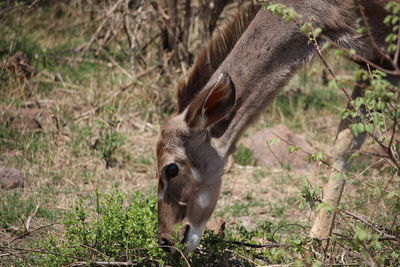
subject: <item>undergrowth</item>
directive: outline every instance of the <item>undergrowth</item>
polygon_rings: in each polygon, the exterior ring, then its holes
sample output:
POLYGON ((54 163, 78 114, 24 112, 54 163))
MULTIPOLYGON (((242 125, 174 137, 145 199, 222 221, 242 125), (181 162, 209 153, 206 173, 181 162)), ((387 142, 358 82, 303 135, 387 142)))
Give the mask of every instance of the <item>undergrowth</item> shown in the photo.
POLYGON ((169 265, 180 266, 218 265, 223 263, 236 266, 253 266, 258 257, 261 262, 280 263, 293 259, 292 252, 298 250, 298 246, 302 244, 302 240, 291 240, 289 245, 277 244, 274 238, 278 238, 277 229, 282 228, 267 221, 262 223, 257 229, 249 230, 242 226, 222 233, 217 234, 207 229, 200 248, 188 256, 184 256, 181 251, 182 247, 178 245, 177 252, 172 255, 166 253, 158 247, 156 234, 157 226, 157 210, 156 199, 152 196, 144 195, 138 192, 131 195, 116 192, 112 194, 101 194, 97 192, 90 199, 80 200, 75 206, 64 214, 62 222, 66 230, 61 239, 57 236, 51 236, 44 240, 37 243, 40 253, 30 253, 30 264, 45 266, 57 266, 81 263, 94 264, 101 262, 127 262, 134 264, 161 266, 169 265), (262 246, 259 242, 267 244, 262 246), (255 260, 248 257, 254 256, 255 260))
MULTIPOLYGON (((58 234, 49 236, 36 243, 37 252, 29 252, 28 258, 29 265, 42 266, 95 265, 105 262, 138 264, 148 266, 201 266, 217 266, 222 263, 231 266, 253 266, 257 264, 274 264, 291 263, 296 266, 310 265, 315 266, 321 266, 321 259, 311 256, 311 251, 307 248, 318 244, 311 240, 304 231, 306 226, 296 223, 282 223, 277 225, 269 221, 264 221, 255 228, 249 229, 243 226, 238 226, 217 234, 210 230, 206 231, 200 247, 194 252, 185 257, 182 253, 180 244, 175 248, 179 251, 171 255, 166 253, 158 247, 156 234, 157 228, 157 207, 155 197, 138 193, 127 195, 117 191, 112 194, 103 194, 96 192, 89 199, 82 199, 63 215, 62 223, 65 229, 61 239, 58 234)), ((367 255, 375 254, 374 260, 384 266, 395 266, 400 258, 400 254, 397 246, 389 246, 388 241, 382 240, 380 236, 372 232, 364 224, 354 224, 354 233, 348 232, 335 236, 332 240, 334 246, 349 247, 360 256, 359 260, 368 261, 367 255)), ((341 257, 333 253, 331 257, 341 257)))

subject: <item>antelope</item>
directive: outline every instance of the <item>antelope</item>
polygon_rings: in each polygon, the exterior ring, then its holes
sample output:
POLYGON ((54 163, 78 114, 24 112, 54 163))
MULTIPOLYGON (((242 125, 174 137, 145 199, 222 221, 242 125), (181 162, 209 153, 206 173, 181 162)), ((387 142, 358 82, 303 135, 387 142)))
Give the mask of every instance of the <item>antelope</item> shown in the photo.
MULTIPOLYGON (((245 129, 256 120, 258 116, 274 98, 295 72, 315 55, 316 51, 306 36, 300 33, 298 25, 287 22, 265 9, 252 4, 244 8, 201 49, 186 79, 179 83, 177 90, 178 112, 169 118, 163 127, 156 147, 158 186, 158 237, 160 246, 170 252, 174 252, 174 235, 178 235, 185 247, 184 253, 187 254, 197 248, 201 240, 204 229, 216 205, 220 190, 224 166, 228 158, 235 150, 235 146, 245 129)), ((361 23, 355 18, 360 17, 358 5, 352 0, 277 0, 276 2, 292 8, 304 18, 314 18, 313 24, 321 28, 323 34, 342 47, 356 50, 357 54, 373 62, 380 63, 382 59, 370 44, 368 36, 357 31, 361 23)), ((361 146, 365 138, 364 133, 354 137, 348 129, 349 120, 342 120, 338 129, 335 147, 332 151, 335 161, 334 166, 339 170, 345 172, 350 168, 350 155, 361 146)), ((385 46, 384 38, 390 31, 382 22, 386 14, 384 7, 388 1, 376 0, 363 0, 358 2, 362 7, 368 20, 371 33, 378 46, 385 46)), ((338 181, 338 186, 334 188, 335 192, 324 192, 328 197, 344 189, 344 181, 338 181)), ((362 89, 356 86, 351 97, 356 97, 362 94, 362 89)), ((328 214, 319 214, 316 219, 322 220, 328 214)), ((324 40, 317 40, 321 45, 324 40)))

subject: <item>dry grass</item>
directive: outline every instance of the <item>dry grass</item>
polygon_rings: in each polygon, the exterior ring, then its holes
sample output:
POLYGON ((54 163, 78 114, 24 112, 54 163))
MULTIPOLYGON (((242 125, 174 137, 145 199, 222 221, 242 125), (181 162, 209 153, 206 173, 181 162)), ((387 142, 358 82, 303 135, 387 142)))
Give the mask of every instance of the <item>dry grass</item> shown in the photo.
MULTIPOLYGON (((59 223, 63 212, 73 207, 77 200, 87 198, 95 191, 112 193, 116 190, 127 193, 139 191, 154 194, 156 187, 154 147, 162 121, 175 110, 174 89, 179 77, 189 68, 184 64, 178 68, 168 64, 168 53, 159 55, 157 32, 157 12, 148 4, 131 18, 137 25, 134 32, 137 42, 137 50, 129 50, 129 41, 118 24, 123 10, 105 23, 102 35, 112 34, 112 39, 103 44, 101 39, 90 44, 90 39, 104 20, 104 10, 92 11, 80 6, 59 3, 51 7, 22 5, 1 13, 0 34, 4 36, 0 42, 0 57, 3 62, 17 50, 28 54, 32 66, 39 72, 34 77, 21 79, 14 73, 2 67, 0 77, 0 165, 21 169, 27 178, 24 188, 0 192, 4 205, 12 205, 14 193, 21 203, 35 207, 25 211, 13 210, 19 218, 0 230, 0 243, 5 244, 25 231, 25 223, 31 215, 30 229, 35 229, 52 222, 59 223), (41 129, 26 129, 10 128, 10 116, 7 111, 11 108, 38 108, 47 114, 41 129), (37 205, 41 210, 34 214, 37 205), (84 47, 80 52, 75 50, 84 47)), ((229 228, 238 223, 252 228, 264 221, 270 221, 277 225, 293 222, 309 227, 312 221, 312 211, 309 207, 299 208, 305 176, 314 188, 324 184, 330 169, 317 163, 306 171, 289 170, 290 179, 284 169, 267 169, 263 166, 242 166, 234 162, 225 174, 221 197, 214 216, 223 216, 229 228)), ((323 66, 319 62, 305 66, 285 89, 287 93, 300 87, 300 92, 289 98, 283 94, 261 117, 260 121, 247 131, 248 135, 264 127, 284 123, 295 132, 302 135, 315 149, 329 155, 339 120, 340 109, 346 103, 341 92, 326 88, 327 94, 321 96, 319 88, 324 86, 321 79, 323 66)), ((390 173, 385 165, 369 169, 370 162, 364 161, 357 163, 352 175, 377 187, 372 187, 350 180, 344 194, 343 207, 363 216, 372 222, 390 229, 398 228, 398 212, 393 201, 387 199, 385 191, 399 192, 399 177, 390 173)), ((62 236, 63 228, 57 225, 14 241, 14 245, 26 247, 50 233, 62 236)), ((195 52, 200 43, 197 16, 190 32, 190 51, 195 52)), ((348 233, 357 222, 347 216, 341 216, 337 224, 340 233, 348 233)), ((341 69, 344 76, 352 73, 353 67, 344 61, 333 61, 336 69, 341 69)), ((237 4, 233 4, 226 9, 233 13, 237 4)))

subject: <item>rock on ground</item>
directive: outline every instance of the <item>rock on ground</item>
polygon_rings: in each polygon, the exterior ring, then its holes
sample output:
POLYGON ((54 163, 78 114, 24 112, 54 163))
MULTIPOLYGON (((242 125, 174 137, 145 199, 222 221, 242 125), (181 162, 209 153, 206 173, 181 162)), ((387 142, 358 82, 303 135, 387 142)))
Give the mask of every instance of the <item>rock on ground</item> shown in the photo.
POLYGON ((253 152, 253 156, 260 162, 271 168, 280 168, 282 163, 286 167, 305 169, 312 165, 305 158, 308 154, 299 150, 290 154, 288 151, 289 145, 281 140, 275 143, 271 144, 271 149, 269 149, 267 142, 273 138, 281 138, 291 144, 311 153, 314 152, 313 148, 304 140, 290 131, 285 125, 281 124, 274 127, 261 130, 252 135, 244 140, 243 144, 253 152))
POLYGON ((25 178, 21 171, 18 170, 13 168, 1 167, 0 165, 0 187, 6 189, 11 189, 19 187, 23 187, 25 178))
POLYGON ((4 113, 6 121, 7 125, 10 129, 19 130, 32 130, 46 128, 50 128, 51 119, 47 111, 37 108, 23 108, 7 107, 7 108, 0 106, 0 113, 4 113))

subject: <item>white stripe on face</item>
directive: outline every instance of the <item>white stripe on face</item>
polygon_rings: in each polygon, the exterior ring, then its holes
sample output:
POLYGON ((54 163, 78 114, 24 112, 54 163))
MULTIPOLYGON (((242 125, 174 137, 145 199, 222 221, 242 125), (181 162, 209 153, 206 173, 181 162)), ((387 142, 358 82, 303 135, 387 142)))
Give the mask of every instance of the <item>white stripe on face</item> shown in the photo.
POLYGON ((201 182, 202 178, 200 172, 195 168, 193 167, 191 168, 192 174, 194 178, 197 182, 201 182))
POLYGON ((203 192, 198 196, 197 200, 197 204, 198 203, 200 207, 204 209, 204 208, 208 207, 208 206, 210 202, 209 194, 205 192, 203 192))

